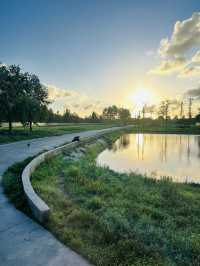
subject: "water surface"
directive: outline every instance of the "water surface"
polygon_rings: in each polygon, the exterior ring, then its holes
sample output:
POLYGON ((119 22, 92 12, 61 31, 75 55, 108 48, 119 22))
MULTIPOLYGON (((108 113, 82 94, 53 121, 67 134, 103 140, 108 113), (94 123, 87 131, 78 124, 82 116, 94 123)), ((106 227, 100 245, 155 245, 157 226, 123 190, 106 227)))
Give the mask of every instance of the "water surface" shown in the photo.
POLYGON ((97 162, 99 165, 108 166, 112 169, 119 172, 128 172, 132 171, 147 175, 154 178, 159 178, 163 176, 171 177, 174 181, 183 182, 191 182, 200 183, 200 136, 190 135, 157 134, 124 134, 113 144, 111 148, 104 150, 97 158, 97 162))

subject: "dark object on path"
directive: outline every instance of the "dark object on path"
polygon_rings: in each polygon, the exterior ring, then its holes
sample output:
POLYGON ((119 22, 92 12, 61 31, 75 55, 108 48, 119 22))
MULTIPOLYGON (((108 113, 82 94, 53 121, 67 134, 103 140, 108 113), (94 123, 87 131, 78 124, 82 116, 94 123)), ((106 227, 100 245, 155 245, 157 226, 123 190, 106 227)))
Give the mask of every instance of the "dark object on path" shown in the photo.
POLYGON ((30 147, 30 143, 27 143, 27 146, 30 147))
POLYGON ((80 136, 75 136, 72 140, 72 142, 79 141, 80 141, 80 136))

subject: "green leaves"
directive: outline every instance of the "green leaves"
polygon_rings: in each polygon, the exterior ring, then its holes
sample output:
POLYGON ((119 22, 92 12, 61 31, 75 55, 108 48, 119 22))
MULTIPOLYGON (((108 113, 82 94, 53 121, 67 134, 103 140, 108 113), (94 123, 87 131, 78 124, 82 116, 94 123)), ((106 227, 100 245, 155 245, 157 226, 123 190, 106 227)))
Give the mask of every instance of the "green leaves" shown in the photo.
POLYGON ((39 78, 35 75, 21 72, 20 66, 14 65, 6 66, 4 65, 0 65, 0 121, 8 121, 10 126, 10 132, 12 129, 12 121, 21 121, 23 125, 29 122, 31 130, 32 126, 32 122, 38 121, 41 116, 40 114, 44 111, 44 107, 49 103, 47 99, 48 95, 47 89, 41 85, 39 78))

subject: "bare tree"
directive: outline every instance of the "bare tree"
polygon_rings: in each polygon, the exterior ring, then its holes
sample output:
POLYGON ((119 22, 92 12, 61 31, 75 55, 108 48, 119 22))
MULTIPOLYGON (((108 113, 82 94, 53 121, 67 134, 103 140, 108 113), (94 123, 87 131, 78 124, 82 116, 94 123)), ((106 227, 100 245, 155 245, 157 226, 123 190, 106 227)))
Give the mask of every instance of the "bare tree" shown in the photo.
POLYGON ((183 118, 183 101, 181 101, 180 104, 180 118, 183 118))
POLYGON ((142 109, 142 117, 144 120, 146 112, 147 108, 147 105, 145 104, 142 109))
POLYGON ((188 107, 188 115, 189 119, 192 119, 192 108, 193 98, 191 97, 187 100, 189 100, 188 107))
POLYGON ((166 121, 168 118, 169 110, 170 102, 169 100, 165 100, 161 102, 160 107, 158 111, 159 116, 160 114, 166 121))

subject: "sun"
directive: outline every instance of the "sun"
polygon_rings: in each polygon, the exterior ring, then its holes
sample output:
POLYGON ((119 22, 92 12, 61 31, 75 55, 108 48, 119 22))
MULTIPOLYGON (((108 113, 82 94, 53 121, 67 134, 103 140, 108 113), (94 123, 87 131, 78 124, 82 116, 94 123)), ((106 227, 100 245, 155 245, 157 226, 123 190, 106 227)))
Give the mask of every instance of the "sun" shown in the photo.
POLYGON ((138 109, 142 108, 145 104, 149 104, 150 103, 154 100, 154 96, 152 92, 149 89, 145 88, 139 88, 131 95, 131 99, 134 104, 138 109))

